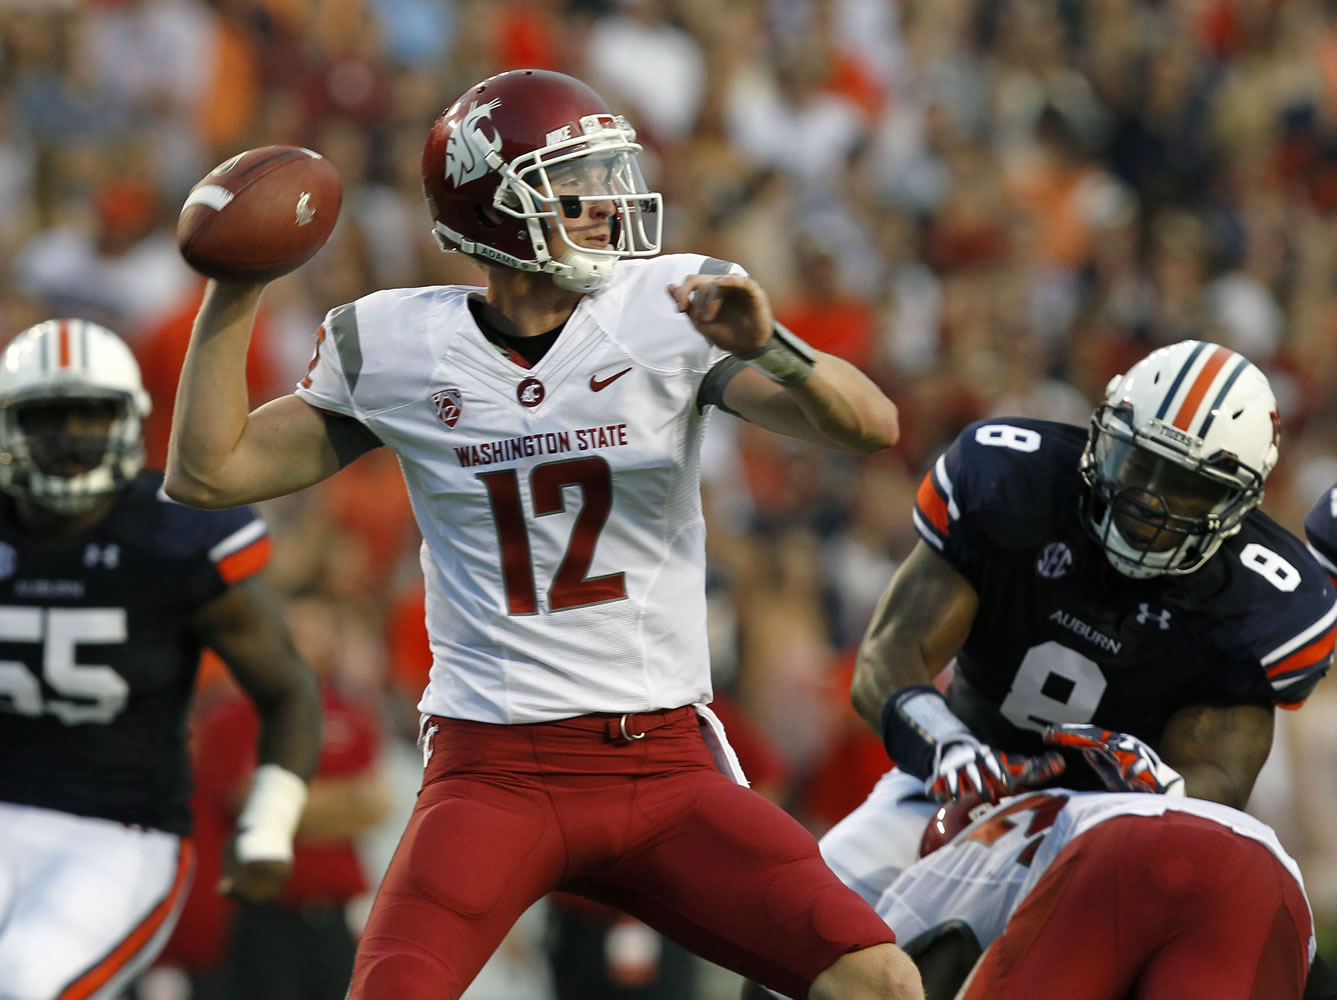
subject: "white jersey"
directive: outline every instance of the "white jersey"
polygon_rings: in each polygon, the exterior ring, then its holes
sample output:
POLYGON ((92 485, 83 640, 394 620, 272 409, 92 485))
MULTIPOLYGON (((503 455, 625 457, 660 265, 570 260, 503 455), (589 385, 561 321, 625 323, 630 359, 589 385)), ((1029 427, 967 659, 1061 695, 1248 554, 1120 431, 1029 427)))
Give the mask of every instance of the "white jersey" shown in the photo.
POLYGON ((583 298, 552 347, 532 368, 524 368, 483 335, 468 308, 469 285, 380 291, 329 312, 322 327, 316 361, 295 391, 312 406, 356 418, 398 455, 423 541, 421 556, 433 666, 419 709, 428 714, 498 723, 538 722, 594 712, 637 712, 710 701, 711 688, 706 635, 704 525, 697 468, 705 418, 696 405, 702 379, 727 354, 712 345, 678 311, 666 288, 693 273, 742 273, 736 266, 696 254, 621 261, 605 289, 583 298))
MULTIPOLYGON (((1043 876, 1059 853, 1079 836, 1107 820, 1123 816, 1159 816, 1175 810, 1208 819, 1267 846, 1304 891, 1298 864, 1286 853, 1272 829, 1250 815, 1227 806, 1205 800, 1139 793, 1075 792, 1059 789, 1029 793, 1009 800, 986 813, 955 836, 950 843, 905 869, 883 894, 875 907, 904 944, 923 932, 953 919, 967 923, 983 948, 1001 935, 1009 918, 1043 876)), ((1314 940, 1310 939, 1310 959, 1314 953, 1314 940)))

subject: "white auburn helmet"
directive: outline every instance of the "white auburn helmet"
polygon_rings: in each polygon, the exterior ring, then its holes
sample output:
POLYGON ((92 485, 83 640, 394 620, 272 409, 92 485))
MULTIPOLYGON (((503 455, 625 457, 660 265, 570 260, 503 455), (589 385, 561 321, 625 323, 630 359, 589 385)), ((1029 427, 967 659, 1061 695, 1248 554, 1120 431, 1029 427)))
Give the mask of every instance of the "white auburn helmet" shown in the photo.
POLYGON ((1084 504, 1085 521, 1117 571, 1132 578, 1188 574, 1198 569, 1215 553, 1224 540, 1239 531, 1245 515, 1263 500, 1265 479, 1278 460, 1279 420, 1276 401, 1265 374, 1240 354, 1218 345, 1191 339, 1159 349, 1107 384, 1105 402, 1094 411, 1080 469, 1087 488, 1084 504))
POLYGON ((125 486, 143 466, 142 420, 152 409, 136 360, 123 340, 105 327, 80 319, 51 319, 24 330, 13 339, 0 356, 0 489, 67 517, 90 510, 100 498, 125 486), (110 402, 116 411, 106 437, 53 433, 34 434, 24 428, 21 414, 35 406, 52 407, 65 402, 110 402), (73 452, 84 458, 85 471, 64 475, 55 469, 73 452))

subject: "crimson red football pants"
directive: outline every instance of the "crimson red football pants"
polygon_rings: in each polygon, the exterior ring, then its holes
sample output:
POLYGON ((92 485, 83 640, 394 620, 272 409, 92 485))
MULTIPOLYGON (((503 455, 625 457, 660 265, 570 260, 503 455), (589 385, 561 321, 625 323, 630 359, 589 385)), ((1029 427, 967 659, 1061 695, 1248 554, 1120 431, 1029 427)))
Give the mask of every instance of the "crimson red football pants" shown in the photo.
POLYGON ((549 892, 563 888, 621 908, 701 956, 792 997, 803 998, 815 977, 848 951, 895 940, 886 924, 824 865, 813 837, 783 810, 717 771, 691 707, 631 717, 628 734, 648 731, 643 739, 622 740, 618 716, 587 716, 543 724, 501 725, 435 718, 422 792, 378 893, 360 944, 349 1000, 451 1000, 460 996, 521 913, 549 892))
POLYGON ((1067 845, 1010 920, 1004 933, 987 951, 966 995, 967 1000, 1182 1000, 1201 997, 1216 1000, 1300 1000, 1309 962, 1310 915, 1300 887, 1268 847, 1208 820, 1176 811, 1157 817, 1123 816, 1095 826, 1067 845))

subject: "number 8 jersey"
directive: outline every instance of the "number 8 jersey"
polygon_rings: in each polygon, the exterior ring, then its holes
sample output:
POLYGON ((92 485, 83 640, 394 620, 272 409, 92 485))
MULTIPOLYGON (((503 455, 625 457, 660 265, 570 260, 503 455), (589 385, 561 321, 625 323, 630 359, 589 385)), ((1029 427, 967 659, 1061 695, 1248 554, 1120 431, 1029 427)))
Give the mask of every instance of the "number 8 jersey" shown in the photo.
POLYGON ((473 286, 445 286, 381 291, 331 311, 320 330, 316 358, 296 392, 315 407, 355 418, 398 455, 423 541, 421 555, 433 665, 421 712, 495 723, 539 722, 594 712, 635 712, 710 700, 706 638, 704 527, 699 484, 699 449, 705 422, 697 397, 706 374, 727 355, 704 339, 676 309, 665 287, 696 271, 722 273, 733 266, 710 258, 679 255, 621 262, 607 288, 583 298, 549 351, 529 368, 485 337, 467 305, 473 286))
POLYGON ((1303 542, 1256 509, 1201 569, 1186 575, 1137 580, 1119 574, 1084 527, 1079 461, 1086 439, 1084 428, 1020 418, 976 423, 966 428, 926 476, 918 492, 913 518, 920 536, 972 583, 981 601, 972 629, 960 652, 949 698, 953 708, 987 743, 1018 752, 1041 749, 1040 731, 1050 722, 1094 722, 1156 743, 1170 714, 1187 705, 1268 701, 1289 709, 1299 707, 1332 661, 1337 610, 1330 582, 1303 542))

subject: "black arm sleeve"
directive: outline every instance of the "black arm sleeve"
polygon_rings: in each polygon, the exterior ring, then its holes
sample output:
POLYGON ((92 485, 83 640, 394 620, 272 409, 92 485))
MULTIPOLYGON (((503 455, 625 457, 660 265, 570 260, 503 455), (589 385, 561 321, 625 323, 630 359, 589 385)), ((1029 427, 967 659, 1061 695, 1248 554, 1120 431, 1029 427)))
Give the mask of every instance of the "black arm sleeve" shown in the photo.
POLYGON ((326 432, 339 460, 340 468, 343 468, 365 453, 383 445, 382 441, 367 427, 351 417, 325 410, 318 410, 325 424, 326 432))
POLYGON ((709 404, 741 418, 738 413, 725 405, 723 398, 725 389, 730 380, 745 366, 744 362, 732 354, 718 361, 707 373, 700 386, 696 400, 698 412, 702 412, 709 404))

